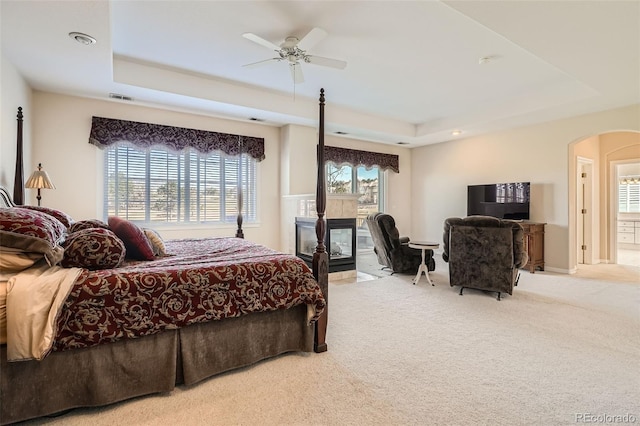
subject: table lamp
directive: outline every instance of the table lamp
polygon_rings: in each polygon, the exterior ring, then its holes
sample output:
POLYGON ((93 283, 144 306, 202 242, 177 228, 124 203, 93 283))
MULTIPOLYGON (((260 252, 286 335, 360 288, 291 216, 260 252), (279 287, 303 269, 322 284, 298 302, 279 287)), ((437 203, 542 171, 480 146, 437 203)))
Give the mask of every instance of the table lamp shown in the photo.
POLYGON ((41 196, 40 189, 55 189, 55 187, 51 181, 46 171, 42 170, 42 165, 43 164, 39 163, 38 170, 34 171, 26 182, 25 187, 28 188, 37 189, 37 195, 38 207, 41 203, 41 196))

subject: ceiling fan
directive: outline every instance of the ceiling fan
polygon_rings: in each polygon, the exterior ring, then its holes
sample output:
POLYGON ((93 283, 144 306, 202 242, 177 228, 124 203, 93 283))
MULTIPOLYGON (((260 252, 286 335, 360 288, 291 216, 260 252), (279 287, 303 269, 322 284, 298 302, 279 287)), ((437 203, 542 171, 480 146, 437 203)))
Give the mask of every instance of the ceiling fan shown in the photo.
POLYGON ((243 37, 276 52, 278 56, 264 60, 244 65, 246 67, 250 67, 259 66, 274 61, 278 62, 283 61, 287 61, 290 69, 292 78, 295 84, 304 82, 304 78, 301 67, 301 62, 340 69, 344 69, 347 64, 345 61, 312 55, 308 54, 307 51, 328 35, 327 32, 319 28, 313 28, 301 39, 291 36, 287 37, 283 43, 279 46, 252 33, 244 33, 243 37))

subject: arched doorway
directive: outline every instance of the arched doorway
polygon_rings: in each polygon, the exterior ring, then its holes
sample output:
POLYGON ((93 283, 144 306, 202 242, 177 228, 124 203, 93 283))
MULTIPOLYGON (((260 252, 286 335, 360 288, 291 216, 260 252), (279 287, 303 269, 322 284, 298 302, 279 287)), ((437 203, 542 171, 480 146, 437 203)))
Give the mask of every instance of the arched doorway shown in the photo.
MULTIPOLYGON (((631 219, 640 221, 640 213, 629 212, 619 213, 619 176, 629 176, 627 168, 618 169, 618 165, 640 163, 640 131, 614 131, 588 137, 569 144, 569 229, 571 253, 570 258, 574 273, 581 265, 592 264, 618 263, 618 227, 631 219)), ((637 254, 625 252, 619 261, 633 263, 640 254, 640 249, 637 254)), ((626 245, 624 250, 635 247, 626 245)))

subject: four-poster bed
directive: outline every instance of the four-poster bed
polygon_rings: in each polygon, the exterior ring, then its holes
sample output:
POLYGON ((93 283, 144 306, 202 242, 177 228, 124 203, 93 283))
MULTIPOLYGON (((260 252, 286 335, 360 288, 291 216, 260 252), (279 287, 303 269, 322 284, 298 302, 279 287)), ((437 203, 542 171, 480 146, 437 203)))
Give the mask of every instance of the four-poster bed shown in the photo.
MULTIPOLYGON (((42 326, 53 333, 47 344, 39 345, 35 356, 32 349, 11 345, 12 333, 8 325, 7 344, 0 345, 0 423, 6 424, 52 414, 78 407, 99 406, 143 395, 170 391, 178 384, 190 385, 213 375, 291 351, 326 351, 328 256, 324 243, 326 202, 324 168, 324 90, 320 91, 319 104, 319 138, 318 145, 316 246, 311 272, 302 260, 244 240, 242 228, 242 194, 239 195, 236 238, 167 241, 167 252, 173 251, 175 256, 149 261, 126 261, 116 268, 94 269, 49 267, 42 258, 28 268, 11 276, 8 298, 29 305, 29 295, 36 293, 42 277, 37 269, 75 274, 69 280, 67 296, 62 298, 53 322, 42 326), (99 317, 109 318, 102 324, 99 317), (22 292, 26 297, 17 299, 22 292)), ((0 191, 0 232, 2 253, 14 253, 19 244, 12 246, 17 228, 8 228, 8 218, 36 218, 42 229, 54 229, 61 220, 23 205, 22 167, 22 154, 18 151, 13 201, 6 191, 0 191)), ((18 150, 22 149, 22 110, 18 114, 18 150)), ((7 321, 19 314, 9 299, 7 303, 7 321)), ((110 228, 90 230, 101 238, 110 238, 110 228)), ((46 260, 59 254, 48 246, 46 260)))

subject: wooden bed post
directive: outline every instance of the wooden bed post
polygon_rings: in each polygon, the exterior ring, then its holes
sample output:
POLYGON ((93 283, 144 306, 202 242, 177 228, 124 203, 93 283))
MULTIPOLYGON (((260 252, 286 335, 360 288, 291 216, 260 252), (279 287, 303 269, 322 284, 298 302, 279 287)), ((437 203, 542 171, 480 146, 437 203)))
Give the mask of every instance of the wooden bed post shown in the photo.
POLYGON ((13 200, 16 205, 24 205, 24 188, 23 159, 23 120, 22 107, 18 107, 17 120, 17 145, 16 162, 13 193, 13 200))
POLYGON ((242 229, 243 219, 242 211, 243 205, 242 177, 242 136, 238 136, 239 152, 238 172, 237 193, 237 207, 238 211, 237 220, 237 229, 235 237, 240 238, 244 238, 244 234, 242 229))
POLYGON ((315 228, 318 243, 315 251, 313 255, 312 267, 313 273, 321 288, 327 305, 324 311, 316 323, 314 343, 314 351, 319 353, 327 351, 326 336, 328 313, 328 256, 325 245, 326 223, 324 218, 326 205, 325 174, 324 170, 324 106, 325 102, 324 93, 324 89, 321 88, 319 102, 319 139, 317 147, 317 178, 316 199, 317 219, 315 228))

